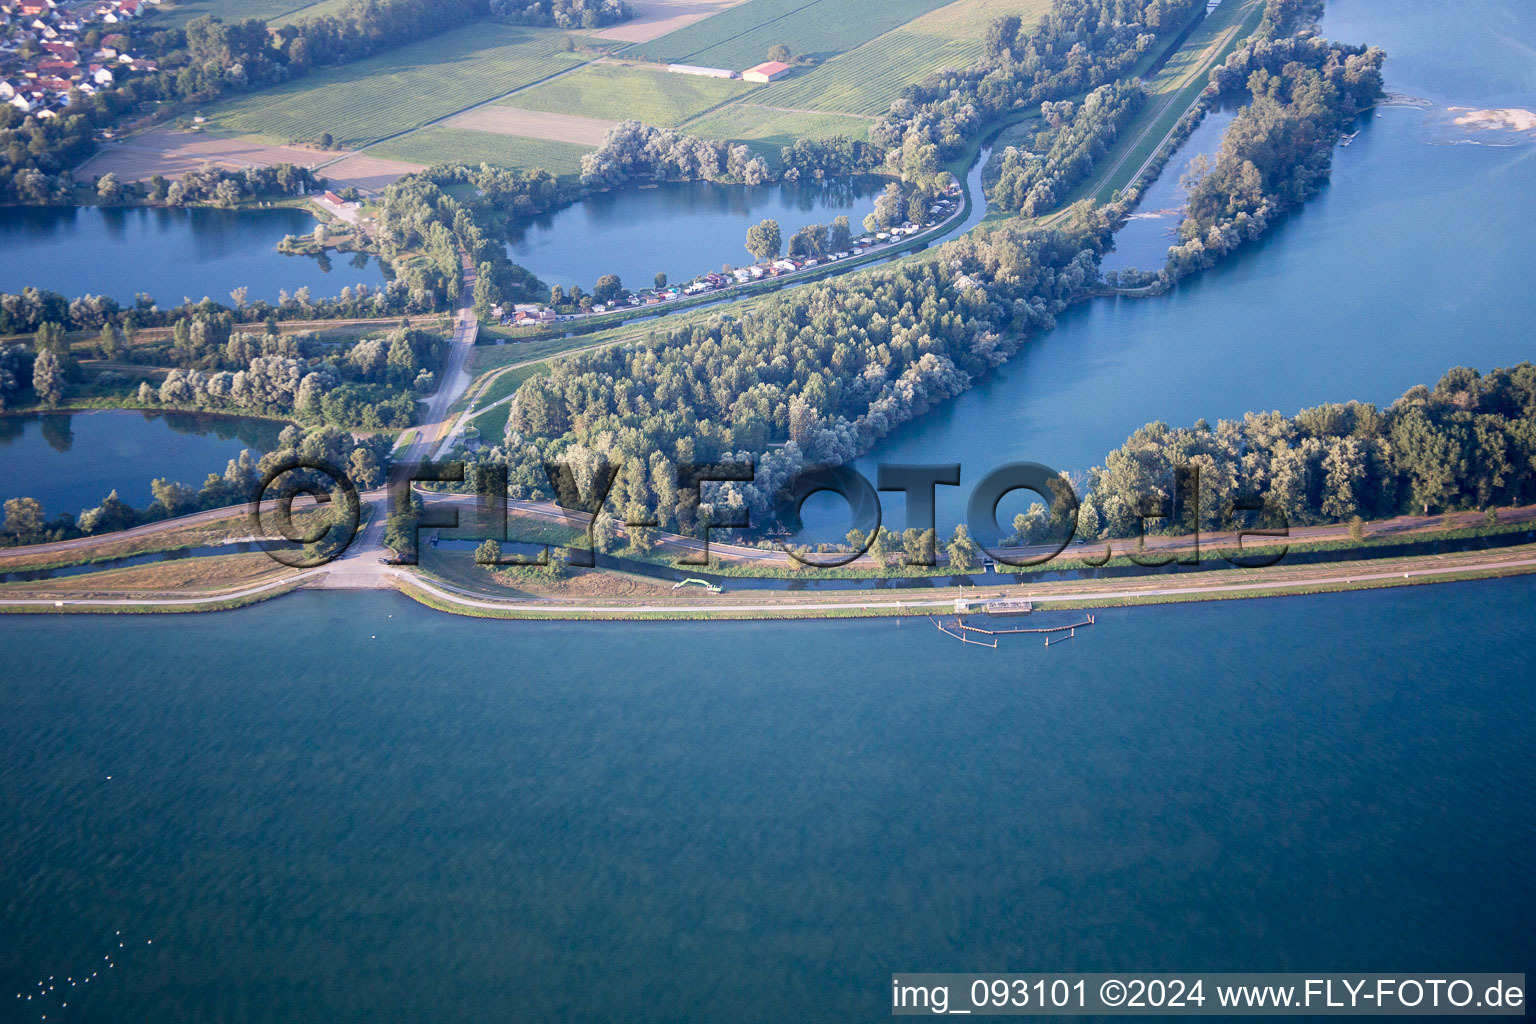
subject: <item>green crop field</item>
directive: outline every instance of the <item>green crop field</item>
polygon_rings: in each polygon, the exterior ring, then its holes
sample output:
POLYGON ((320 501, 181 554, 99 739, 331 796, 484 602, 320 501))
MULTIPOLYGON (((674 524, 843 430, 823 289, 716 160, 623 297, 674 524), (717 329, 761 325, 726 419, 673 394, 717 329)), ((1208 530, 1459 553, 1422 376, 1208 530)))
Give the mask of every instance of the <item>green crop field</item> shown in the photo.
POLYGON ((274 27, 278 27, 295 22, 322 16, 337 17, 351 0, 316 0, 318 1, 275 17, 267 18, 268 23, 274 27))
POLYGON ((178 27, 197 17, 208 14, 229 22, 250 18, 270 20, 284 17, 313 4, 315 0, 178 0, 154 11, 145 23, 154 29, 168 25, 178 27))
POLYGON ((312 140, 329 131, 339 146, 360 145, 428 123, 556 73, 580 59, 558 51, 564 32, 480 22, 358 62, 323 70, 284 85, 254 92, 207 111, 210 129, 281 143, 312 140))
POLYGON ((438 163, 460 163, 473 166, 483 163, 523 170, 540 168, 561 176, 579 175, 581 157, 591 150, 574 144, 434 125, 395 139, 391 139, 368 150, 369 155, 427 165, 438 163))
POLYGON ((854 48, 921 15, 943 6, 943 0, 750 0, 636 48, 636 53, 651 59, 741 70, 765 60, 768 49, 781 42, 795 52, 824 59, 854 48))
POLYGON ((708 138, 742 142, 762 154, 774 168, 780 164, 779 149, 801 138, 823 138, 840 135, 857 140, 866 140, 871 120, 839 114, 774 110, 748 103, 735 103, 687 124, 684 128, 687 133, 708 138))
POLYGON ((578 115, 616 121, 634 118, 653 125, 672 126, 760 87, 744 82, 674 74, 650 68, 607 63, 590 65, 507 98, 500 104, 531 110, 578 115))
POLYGON ((1018 15, 1025 25, 1037 23, 1051 8, 1051 0, 956 0, 910 22, 906 28, 922 34, 946 36, 950 38, 982 40, 989 25, 998 18, 1007 15, 1018 15))
POLYGON ((924 35, 903 29, 891 32, 782 83, 775 83, 766 99, 778 106, 871 115, 884 114, 906 85, 919 81, 940 68, 966 66, 982 54, 982 44, 975 40, 960 40, 924 35))

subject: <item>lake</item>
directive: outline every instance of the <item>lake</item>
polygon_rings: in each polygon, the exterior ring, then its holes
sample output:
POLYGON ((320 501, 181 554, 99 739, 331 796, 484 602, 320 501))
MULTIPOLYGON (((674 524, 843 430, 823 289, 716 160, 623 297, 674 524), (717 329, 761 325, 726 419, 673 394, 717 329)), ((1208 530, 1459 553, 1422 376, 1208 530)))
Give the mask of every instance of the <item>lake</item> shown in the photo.
MULTIPOLYGON (((1096 464, 1146 421, 1185 425, 1274 408, 1289 414, 1309 405, 1354 399, 1389 403, 1414 384, 1431 383, 1456 364, 1488 369, 1535 358, 1536 290, 1529 279, 1536 262, 1536 146, 1494 136, 1447 138, 1442 128, 1448 106, 1536 109, 1536 8, 1485 1, 1454 7, 1416 0, 1339 0, 1329 4, 1322 29, 1331 37, 1385 46, 1387 89, 1429 99, 1436 110, 1389 106, 1375 112, 1352 145, 1335 151, 1332 181, 1318 197, 1212 271, 1188 278, 1166 297, 1096 300, 1066 312, 1057 329, 1031 340, 1014 359, 961 396, 891 434, 857 465, 873 480, 877 462, 963 462, 962 488, 938 488, 941 528, 962 520, 968 487, 995 466, 1020 458, 1080 472, 1096 464)), ((818 524, 827 537, 847 530, 845 511, 828 498, 818 524)), ((887 526, 903 527, 900 504, 887 501, 887 526)))
POLYGON ((778 220, 786 249, 792 233, 807 224, 831 222, 837 215, 847 215, 855 234, 862 232, 862 218, 873 210, 874 197, 885 187, 886 178, 858 177, 819 182, 783 183, 752 187, 699 182, 673 183, 600 192, 524 222, 513 229, 508 246, 510 258, 550 284, 565 287, 577 284, 589 292, 601 275, 615 272, 629 289, 651 288, 655 274, 664 271, 675 284, 726 265, 741 266, 756 262, 743 246, 747 229, 764 219, 778 220))
POLYGON ((0 617, 0 887, 8 952, 0 966, 7 1001, 49 977, 100 977, 12 1019, 32 1021, 67 999, 69 1021, 491 1021, 854 1021, 885 1017, 893 970, 1528 970, 1536 953, 1536 710, 1528 669, 1536 653, 1536 585, 1524 579, 1342 595, 1109 611, 1070 644, 964 650, 923 621, 666 624, 499 622, 439 615, 394 594, 302 593, 225 616, 0 617))
POLYGON ((42 502, 47 517, 94 507, 115 488, 123 500, 141 509, 152 500, 150 481, 157 476, 199 487, 209 472, 223 473, 228 461, 246 448, 258 455, 275 448, 283 424, 274 421, 180 413, 150 413, 135 411, 100 411, 0 417, 0 500, 26 495, 42 502))
POLYGON ((366 254, 329 253, 325 259, 279 254, 275 248, 286 234, 311 234, 319 221, 307 211, 289 208, 247 210, 12 206, 0 208, 0 291, 18 293, 30 285, 74 298, 86 294, 107 295, 128 306, 139 292, 151 295, 163 309, 206 297, 229 305, 231 290, 247 286, 250 299, 277 302, 281 289, 292 293, 307 285, 315 298, 335 297, 345 285, 383 286, 385 278, 379 262, 366 254))

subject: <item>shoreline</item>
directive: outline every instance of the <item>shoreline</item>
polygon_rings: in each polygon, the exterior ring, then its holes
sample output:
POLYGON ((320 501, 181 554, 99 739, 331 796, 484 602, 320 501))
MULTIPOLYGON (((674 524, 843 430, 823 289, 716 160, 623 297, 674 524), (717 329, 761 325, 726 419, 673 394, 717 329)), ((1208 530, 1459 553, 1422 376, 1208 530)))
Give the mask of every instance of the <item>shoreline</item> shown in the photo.
POLYGON ((1213 570, 1201 581, 1139 588, 1124 580, 1102 581, 1113 586, 1093 586, 1091 581, 1063 581, 1057 585, 976 586, 935 596, 870 601, 854 591, 851 599, 833 600, 821 593, 811 595, 815 600, 785 600, 783 592, 753 592, 777 599, 729 604, 703 599, 664 604, 626 602, 581 604, 549 599, 504 599, 471 591, 423 573, 390 568, 360 587, 350 580, 328 586, 329 567, 307 570, 233 590, 185 597, 108 597, 62 591, 55 596, 0 598, 0 614, 181 614, 229 611, 277 598, 301 589, 394 590, 433 610, 479 618, 562 621, 717 621, 867 618, 930 615, 937 611, 982 614, 985 600, 1029 599, 1037 610, 1091 609, 1295 596, 1460 582, 1536 574, 1536 543, 1506 549, 1505 557, 1489 559, 1484 551, 1385 559, 1373 566, 1352 563, 1367 571, 1347 572, 1328 564, 1285 568, 1213 570))

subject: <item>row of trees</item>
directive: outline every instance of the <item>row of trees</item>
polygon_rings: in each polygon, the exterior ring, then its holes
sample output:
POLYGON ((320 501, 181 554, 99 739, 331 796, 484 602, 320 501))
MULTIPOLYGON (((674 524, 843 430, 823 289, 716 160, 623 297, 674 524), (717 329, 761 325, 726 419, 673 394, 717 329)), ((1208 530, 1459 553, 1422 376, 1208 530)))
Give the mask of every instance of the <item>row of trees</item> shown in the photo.
POLYGON ((1450 370, 1434 387, 1416 386, 1385 410, 1358 402, 1317 406, 1288 418, 1276 412, 1247 414, 1241 421, 1199 422, 1191 428, 1172 428, 1158 421, 1140 429, 1090 473, 1091 493, 1084 501, 1081 535, 1136 536, 1140 512, 1160 507, 1178 514, 1146 523, 1149 531, 1186 533, 1195 522, 1191 500, 1178 510, 1170 509, 1175 467, 1199 467, 1199 526, 1207 530, 1220 528, 1234 499, 1260 498, 1295 526, 1469 509, 1528 504, 1536 500, 1536 366, 1524 363, 1482 375, 1468 367, 1450 370))
POLYGON ((765 159, 743 144, 732 145, 630 120, 611 127, 597 150, 582 157, 582 184, 600 189, 638 180, 709 180, 755 185, 776 180, 820 179, 879 171, 885 158, 884 148, 838 135, 820 140, 803 139, 781 149, 783 171, 777 176, 765 159))
POLYGON ((968 142, 1000 114, 1016 107, 1064 97, 1117 81, 1156 46, 1178 34, 1205 5, 1197 0, 1053 0, 1051 12, 1037 24, 1027 27, 1016 14, 999 18, 988 27, 985 57, 964 69, 944 69, 906 89, 871 130, 872 142, 887 149, 887 165, 913 179, 937 172, 943 160, 959 154, 968 142))
POLYGON ((257 459, 249 449, 229 461, 223 474, 209 473, 200 488, 158 477, 151 482, 152 503, 140 511, 121 499, 115 488, 99 505, 76 514, 63 512, 50 519, 41 503, 30 497, 13 498, 4 502, 4 517, 0 524, 0 546, 49 542, 114 532, 176 516, 242 504, 254 498, 257 484, 265 474, 296 453, 307 461, 321 460, 346 471, 358 488, 367 489, 383 484, 387 468, 391 443, 387 437, 358 438, 334 427, 316 427, 305 431, 290 425, 280 433, 278 449, 257 459))
POLYGON ((1040 107, 1049 127, 1034 138, 1035 154, 1010 146, 1003 153, 996 181, 992 187, 988 202, 1008 211, 1034 217, 1049 212, 1092 173, 1095 163, 1105 155, 1123 128, 1145 104, 1145 91, 1138 80, 1124 80, 1095 88, 1076 106, 1069 101, 1045 102, 1040 107))
POLYGON ((597 188, 613 186, 641 179, 731 181, 755 185, 773 179, 765 160, 742 144, 733 146, 645 124, 637 120, 629 120, 610 127, 600 147, 583 157, 581 180, 584 185, 597 188))
POLYGON ((246 287, 232 290, 230 306, 207 299, 162 309, 151 296, 139 294, 132 306, 124 307, 113 297, 89 294, 71 300, 56 292, 26 286, 20 293, 0 293, 0 335, 32 333, 51 322, 70 330, 96 330, 108 323, 127 336, 140 328, 172 326, 182 320, 228 317, 232 323, 253 324, 278 321, 377 318, 431 312, 443 308, 440 293, 420 286, 414 287, 397 278, 379 289, 363 284, 344 287, 337 296, 315 299, 306 286, 292 292, 280 291, 278 302, 249 299, 246 287))
POLYGON ((490 0, 490 13, 496 19, 519 24, 556 27, 570 29, 602 27, 618 23, 633 17, 633 9, 623 0, 490 0))

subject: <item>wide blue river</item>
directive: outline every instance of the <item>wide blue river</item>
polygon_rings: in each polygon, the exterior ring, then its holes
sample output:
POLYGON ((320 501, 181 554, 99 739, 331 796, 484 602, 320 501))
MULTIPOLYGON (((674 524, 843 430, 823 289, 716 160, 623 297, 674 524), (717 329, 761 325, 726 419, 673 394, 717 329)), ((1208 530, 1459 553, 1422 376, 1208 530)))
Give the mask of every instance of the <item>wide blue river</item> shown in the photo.
POLYGON ((886 1017, 890 973, 915 970, 1528 970, 1536 967, 1536 711, 1536 584, 1523 580, 1358 594, 1105 612, 1071 644, 961 648, 923 621, 777 624, 571 624, 494 622, 438 615, 395 595, 300 594, 226 616, 0 618, 0 905, 7 940, 0 975, 15 1020, 202 1022, 381 1021, 853 1021, 886 1017), (52 999, 15 1000, 53 976, 52 999))

